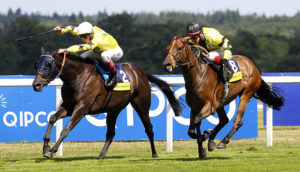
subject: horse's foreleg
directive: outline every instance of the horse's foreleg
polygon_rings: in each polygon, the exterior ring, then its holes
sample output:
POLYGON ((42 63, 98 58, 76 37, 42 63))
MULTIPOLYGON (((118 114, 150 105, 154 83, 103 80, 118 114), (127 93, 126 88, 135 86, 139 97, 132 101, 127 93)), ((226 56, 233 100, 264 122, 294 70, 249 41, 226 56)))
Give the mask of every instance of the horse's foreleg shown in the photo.
POLYGON ((207 149, 203 148, 203 141, 204 141, 202 136, 201 133, 200 127, 202 119, 201 121, 201 119, 195 124, 197 132, 197 136, 198 152, 199 158, 202 159, 206 157, 206 150, 207 149))
POLYGON ((204 137, 201 134, 200 126, 203 119, 212 114, 212 108, 210 103, 206 103, 201 110, 200 113, 199 113, 195 116, 194 123, 196 127, 197 133, 197 138, 198 148, 199 158, 203 159, 204 158, 206 157, 206 150, 207 149, 203 148, 204 137))
POLYGON ((243 116, 246 109, 247 105, 250 100, 250 98, 243 96, 245 97, 241 97, 240 100, 238 108, 238 110, 236 118, 235 118, 233 126, 231 130, 218 145, 217 148, 220 149, 226 149, 226 144, 228 144, 229 143, 231 138, 238 130, 242 125, 243 123, 243 116))
POLYGON ((44 137, 43 140, 44 140, 43 151, 44 157, 45 155, 46 154, 51 150, 51 147, 49 146, 50 136, 53 126, 57 120, 58 120, 67 116, 67 112, 65 108, 61 105, 56 113, 50 117, 49 123, 44 137))
POLYGON ((107 127, 106 140, 101 152, 99 155, 98 159, 104 159, 106 156, 107 150, 108 152, 109 147, 112 142, 115 135, 115 128, 116 120, 118 116, 118 113, 114 114, 111 114, 109 113, 108 112, 106 121, 107 127))
POLYGON ((224 107, 221 108, 217 110, 217 111, 219 118, 219 122, 216 127, 212 130, 209 130, 205 131, 203 135, 205 141, 208 136, 209 138, 208 145, 208 149, 209 151, 213 151, 216 147, 216 145, 214 141, 215 138, 217 134, 229 121, 229 120, 224 109, 224 107))
POLYGON ((75 108, 74 109, 74 110, 69 121, 62 131, 59 138, 55 144, 50 151, 47 152, 43 155, 46 157, 51 158, 53 155, 53 153, 56 153, 61 143, 65 137, 67 137, 71 130, 77 125, 79 121, 83 118, 84 114, 86 114, 86 107, 88 106, 81 105, 83 106, 79 106, 75 108))
POLYGON ((72 116, 70 120, 62 131, 59 138, 53 147, 52 146, 51 152, 56 153, 61 143, 64 139, 65 138, 67 137, 70 132, 78 123, 83 117, 83 115, 79 115, 77 116, 72 116))

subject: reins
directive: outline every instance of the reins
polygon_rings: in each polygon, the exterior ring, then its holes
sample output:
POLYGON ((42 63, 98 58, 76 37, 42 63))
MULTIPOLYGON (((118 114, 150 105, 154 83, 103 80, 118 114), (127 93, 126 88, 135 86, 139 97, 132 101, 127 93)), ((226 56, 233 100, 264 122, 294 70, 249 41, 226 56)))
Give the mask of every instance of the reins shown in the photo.
POLYGON ((63 69, 65 64, 66 58, 66 56, 67 52, 64 52, 64 55, 61 69, 58 74, 57 77, 59 77, 62 72, 63 69))
MULTIPOLYGON (((176 64, 175 67, 189 65, 189 63, 194 62, 192 61, 198 60, 201 56, 202 55, 208 58, 209 54, 209 52, 203 47, 199 45, 191 45, 191 47, 198 49, 198 53, 199 54, 195 55, 195 58, 189 61, 187 57, 187 61, 183 63, 180 62, 181 59, 185 54, 187 47, 188 46, 186 42, 181 39, 179 40, 183 43, 184 47, 181 52, 183 52, 176 58, 174 57, 176 56, 169 52, 173 50, 175 42, 173 42, 173 43, 168 54, 171 56, 173 61, 175 61, 176 64)), ((202 82, 203 79, 208 67, 208 63, 206 63, 206 66, 203 72, 203 74, 201 78, 200 79, 198 78, 196 82, 197 84, 202 82)), ((188 49, 186 56, 190 56, 190 52, 188 49)))
POLYGON ((184 45, 184 47, 181 52, 182 52, 178 58, 175 58, 175 54, 174 56, 170 51, 172 51, 174 47, 174 41, 168 53, 168 56, 169 54, 172 58, 172 61, 174 61, 176 65, 175 64, 176 68, 178 66, 183 66, 187 65, 195 60, 199 59, 201 55, 205 56, 207 59, 209 55, 209 52, 203 47, 199 45, 190 45, 193 47, 197 49, 198 49, 198 55, 195 55, 196 57, 190 61, 188 59, 187 62, 181 63, 180 61, 183 56, 184 56, 184 53, 186 50, 187 45, 188 47, 187 43, 181 40, 180 40, 184 45))

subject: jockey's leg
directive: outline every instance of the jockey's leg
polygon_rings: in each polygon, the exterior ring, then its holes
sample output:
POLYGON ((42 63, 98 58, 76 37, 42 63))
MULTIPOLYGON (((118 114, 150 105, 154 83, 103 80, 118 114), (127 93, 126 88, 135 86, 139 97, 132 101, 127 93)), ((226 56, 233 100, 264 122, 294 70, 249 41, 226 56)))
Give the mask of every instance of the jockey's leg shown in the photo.
POLYGON ((226 59, 222 59, 221 62, 223 69, 223 77, 226 82, 228 81, 231 76, 232 76, 234 72, 230 66, 229 67, 228 60, 226 59))
POLYGON ((109 72, 109 76, 108 80, 105 81, 105 86, 108 88, 113 88, 115 85, 117 81, 116 74, 116 69, 113 61, 115 61, 119 60, 123 56, 123 52, 121 48, 118 45, 118 47, 112 50, 107 50, 103 52, 102 52, 101 56, 102 60, 106 65, 107 68, 109 72))
POLYGON ((233 73, 233 71, 230 67, 228 63, 228 59, 223 58, 224 56, 224 50, 222 49, 218 49, 220 50, 214 50, 209 52, 209 57, 207 58, 215 64, 217 64, 221 66, 222 68, 223 78, 225 82, 228 82, 229 79, 233 73))

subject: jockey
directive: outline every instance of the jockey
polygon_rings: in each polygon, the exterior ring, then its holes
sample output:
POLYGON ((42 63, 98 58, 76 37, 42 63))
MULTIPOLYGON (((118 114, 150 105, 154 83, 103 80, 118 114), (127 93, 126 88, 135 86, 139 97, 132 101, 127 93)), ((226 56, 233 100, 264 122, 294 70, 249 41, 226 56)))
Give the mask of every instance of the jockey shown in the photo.
POLYGON ((96 26, 94 26, 88 22, 83 22, 77 27, 71 26, 67 26, 63 28, 58 26, 53 29, 56 33, 63 34, 70 32, 74 35, 78 35, 85 44, 73 45, 66 49, 59 49, 58 53, 67 52, 75 53, 85 51, 85 52, 80 55, 83 58, 87 58, 87 57, 96 59, 101 61, 105 63, 107 68, 109 72, 109 78, 105 82, 105 86, 108 88, 112 88, 115 86, 117 78, 116 77, 116 69, 113 62, 121 59, 123 55, 123 51, 122 51, 114 37, 107 33, 103 30, 96 26))
POLYGON ((223 73, 226 83, 233 73, 233 70, 229 67, 228 62, 228 60, 232 58, 232 54, 231 49, 232 47, 228 39, 223 36, 219 31, 213 28, 202 27, 197 23, 191 23, 187 25, 187 36, 191 37, 189 41, 189 43, 193 44, 194 45, 199 45, 203 47, 208 51, 209 51, 209 55, 208 60, 216 64, 222 65, 221 66, 225 69, 227 68, 228 72, 225 72, 228 74, 224 74, 223 73))

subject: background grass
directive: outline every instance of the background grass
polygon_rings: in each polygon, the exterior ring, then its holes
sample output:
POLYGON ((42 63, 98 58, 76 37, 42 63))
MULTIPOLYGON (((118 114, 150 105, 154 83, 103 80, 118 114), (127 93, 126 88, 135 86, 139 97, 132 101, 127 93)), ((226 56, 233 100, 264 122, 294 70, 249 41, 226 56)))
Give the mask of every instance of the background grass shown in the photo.
MULTIPOLYGON (((173 152, 166 152, 166 141, 155 141, 157 152, 159 157, 154 160, 151 156, 150 145, 148 141, 126 142, 122 142, 116 141, 112 143, 105 160, 96 160, 105 142, 64 142, 64 157, 55 156, 51 159, 42 158, 42 147, 43 143, 0 143, 0 171, 97 171, 177 171, 258 171, 300 171, 300 127, 273 127, 273 147, 266 147, 266 131, 263 125, 262 113, 258 112, 258 124, 259 130, 258 135, 258 139, 247 139, 233 140, 227 145, 227 149, 223 150, 216 150, 212 152, 207 152, 207 158, 203 160, 198 159, 196 140, 174 141, 173 146, 173 152)), ((207 146, 207 141, 203 144, 207 146)))

